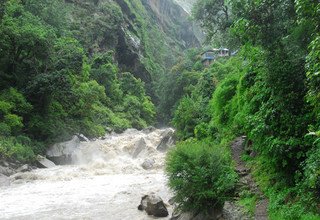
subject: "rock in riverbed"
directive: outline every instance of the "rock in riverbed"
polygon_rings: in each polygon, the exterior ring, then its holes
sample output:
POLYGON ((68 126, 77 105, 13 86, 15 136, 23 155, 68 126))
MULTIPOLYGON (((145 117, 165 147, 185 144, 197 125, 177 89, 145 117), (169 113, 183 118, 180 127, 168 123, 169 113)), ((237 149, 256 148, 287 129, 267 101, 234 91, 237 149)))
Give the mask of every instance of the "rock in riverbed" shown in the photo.
POLYGON ((134 159, 138 157, 142 152, 147 150, 147 145, 145 140, 143 137, 139 139, 140 140, 136 142, 134 146, 134 150, 132 154, 132 156, 134 159))
POLYGON ((149 170, 153 168, 155 163, 155 160, 153 159, 148 159, 150 158, 146 159, 145 160, 142 164, 141 166, 146 170, 149 170))
POLYGON ((56 166, 53 162, 44 157, 40 155, 38 155, 37 158, 37 163, 40 168, 50 168, 56 166))
POLYGON ((162 138, 158 146, 157 145, 157 150, 161 152, 166 152, 170 146, 171 147, 174 143, 174 130, 170 128, 167 129, 161 134, 162 138))
POLYGON ((17 172, 26 172, 32 170, 32 166, 31 168, 28 164, 24 164, 24 165, 19 167, 16 171, 17 172))
POLYGON ((0 187, 7 186, 11 185, 10 184, 10 180, 9 177, 5 176, 7 175, 0 174, 0 187))
POLYGON ((55 144, 48 149, 46 153, 47 157, 51 160, 56 164, 61 165, 70 164, 72 161, 72 155, 76 149, 80 146, 80 141, 79 137, 75 135, 70 141, 63 142, 55 144))
POLYGON ((156 217, 167 217, 169 214, 167 209, 162 199, 158 196, 152 193, 149 195, 142 196, 141 203, 138 207, 139 210, 141 211, 145 210, 146 211, 148 215, 152 215, 156 217))
POLYGON ((144 133, 147 134, 148 134, 156 130, 156 128, 152 126, 148 127, 144 129, 143 130, 144 133))
POLYGON ((77 134, 77 138, 78 137, 80 141, 87 142, 91 141, 87 138, 87 137, 82 134, 77 134))
POLYGON ((9 176, 15 173, 15 172, 12 168, 8 167, 9 165, 5 166, 4 168, 4 166, 0 166, 0 174, 4 174, 3 175, 9 176))

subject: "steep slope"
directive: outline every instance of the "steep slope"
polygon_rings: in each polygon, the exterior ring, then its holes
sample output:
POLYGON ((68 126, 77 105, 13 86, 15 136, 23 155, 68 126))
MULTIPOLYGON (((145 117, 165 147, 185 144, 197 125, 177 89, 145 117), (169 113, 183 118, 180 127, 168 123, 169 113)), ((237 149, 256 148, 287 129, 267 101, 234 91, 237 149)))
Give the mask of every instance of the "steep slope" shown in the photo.
POLYGON ((115 51, 120 42, 119 38, 125 29, 125 21, 124 16, 118 4, 112 1, 86 1, 42 0, 13 1, 7 0, 0 6, 0 63, 0 157, 16 160, 25 161, 35 160, 35 155, 43 153, 46 147, 54 142, 70 139, 72 135, 80 133, 90 138, 102 136, 110 129, 120 131, 130 127, 142 129, 154 123, 155 115, 155 107, 150 98, 146 93, 145 84, 130 73, 119 70, 117 55, 120 51, 115 51))
POLYGON ((200 42, 194 31, 192 22, 188 20, 189 15, 178 5, 171 0, 164 0, 160 1, 152 0, 108 0, 86 1, 68 0, 67 3, 74 9, 71 18, 73 24, 74 30, 78 35, 79 39, 87 46, 90 54, 101 53, 112 50, 114 53, 114 58, 122 71, 131 72, 135 77, 139 78, 145 82, 150 96, 155 96, 154 91, 151 85, 161 75, 165 73, 167 68, 174 64, 177 56, 186 49, 200 46, 200 42))
POLYGON ((5 0, 0 5, 0 96, 0 156, 22 160, 32 160, 36 154, 43 152, 47 144, 68 139, 74 134, 81 133, 89 137, 96 137, 105 134, 106 130, 113 129, 119 131, 130 127, 143 128, 155 123, 155 105, 159 97, 160 80, 166 77, 176 60, 186 49, 200 45, 191 28, 192 24, 188 21, 186 12, 171 0, 156 1, 140 0, 38 0, 15 1, 5 0))
POLYGON ((160 28, 165 34, 175 41, 176 44, 181 46, 181 48, 187 48, 199 46, 199 40, 196 36, 194 28, 192 23, 189 19, 189 14, 181 7, 172 0, 159 1, 155 0, 142 0, 143 3, 151 16, 154 15, 156 16, 156 23, 160 24, 160 28))

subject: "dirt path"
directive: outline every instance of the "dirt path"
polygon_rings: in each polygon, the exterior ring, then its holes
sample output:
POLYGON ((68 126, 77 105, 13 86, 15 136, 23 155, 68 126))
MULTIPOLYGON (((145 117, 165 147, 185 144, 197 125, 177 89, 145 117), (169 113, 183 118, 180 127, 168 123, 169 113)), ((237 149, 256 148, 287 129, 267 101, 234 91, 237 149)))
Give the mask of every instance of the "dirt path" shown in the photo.
POLYGON ((243 154, 244 150, 244 145, 245 137, 239 137, 235 139, 231 146, 233 160, 236 162, 236 170, 240 177, 240 182, 245 183, 251 192, 257 195, 258 199, 256 206, 255 212, 254 219, 259 220, 266 220, 268 219, 267 210, 268 205, 268 201, 258 187, 253 178, 251 174, 249 169, 247 169, 246 164, 241 159, 241 155, 243 154))

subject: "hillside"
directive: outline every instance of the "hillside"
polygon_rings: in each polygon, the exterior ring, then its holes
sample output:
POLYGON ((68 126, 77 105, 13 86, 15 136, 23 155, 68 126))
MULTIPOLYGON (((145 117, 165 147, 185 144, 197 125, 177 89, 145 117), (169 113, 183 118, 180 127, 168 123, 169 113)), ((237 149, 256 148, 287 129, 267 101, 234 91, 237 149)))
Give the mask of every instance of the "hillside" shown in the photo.
POLYGON ((243 217, 243 213, 232 219, 269 219, 273 220, 284 219, 320 219, 320 117, 319 99, 320 89, 319 66, 320 58, 320 5, 319 1, 300 0, 296 1, 260 1, 240 0, 228 1, 200 0, 192 13, 205 29, 212 47, 225 47, 231 50, 230 56, 220 57, 221 53, 214 50, 207 50, 202 61, 198 51, 189 51, 172 69, 172 74, 164 87, 166 96, 165 109, 171 109, 172 123, 176 129, 176 136, 180 139, 175 150, 170 152, 167 163, 167 172, 169 176, 169 184, 174 191, 180 206, 187 211, 218 214, 213 206, 223 212, 226 205, 230 210, 239 205, 251 218, 243 217), (201 65, 205 59, 209 64, 201 65))
MULTIPOLYGON (((173 65, 178 54, 181 54, 185 49, 200 46, 200 42, 197 38, 186 13, 177 5, 171 0, 158 1, 150 0, 137 0, 133 1, 119 0, 112 1, 108 0, 102 0, 94 2, 88 0, 86 1, 69 1, 68 5, 73 9, 72 23, 77 25, 78 38, 88 47, 89 53, 103 52, 111 50, 115 51, 115 58, 121 70, 133 73, 135 77, 140 78, 150 86, 152 80, 164 72, 165 68, 173 65), (101 10, 108 5, 108 7, 113 6, 121 10, 119 15, 123 18, 122 22, 117 22, 117 14, 106 14, 109 12, 101 10), (105 28, 101 28, 101 22, 105 28), (94 25, 100 30, 94 29, 94 25), (95 37, 90 36, 94 32, 95 37), (111 16, 108 20, 105 18, 111 16)), ((148 93, 154 95, 152 89, 148 88, 148 93)))
POLYGON ((82 0, 39 0, 18 1, 2 1, 0 5, 0 81, 0 137, 0 154, 5 157, 29 160, 37 153, 43 152, 49 143, 70 138, 74 133, 82 133, 89 137, 101 136, 108 130, 121 131, 130 127, 143 128, 156 123, 156 113, 160 83, 181 54, 188 48, 201 46, 185 11, 171 0, 156 1, 152 0, 82 0))

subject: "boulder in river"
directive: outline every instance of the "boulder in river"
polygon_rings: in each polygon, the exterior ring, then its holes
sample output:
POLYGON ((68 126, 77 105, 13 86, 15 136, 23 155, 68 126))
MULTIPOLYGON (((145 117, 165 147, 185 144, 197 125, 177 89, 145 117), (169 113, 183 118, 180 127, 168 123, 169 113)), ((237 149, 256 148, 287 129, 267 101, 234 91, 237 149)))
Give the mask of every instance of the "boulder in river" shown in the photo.
POLYGON ((5 175, 0 173, 0 187, 7 186, 11 185, 10 184, 10 178, 9 177, 5 175))
POLYGON ((148 126, 150 127, 145 128, 141 131, 143 131, 143 133, 148 134, 156 130, 156 128, 152 126, 148 126))
POLYGON ((82 134, 77 134, 77 138, 78 137, 80 141, 87 142, 91 141, 84 135, 82 134))
POLYGON ((157 145, 157 150, 161 152, 164 152, 168 150, 168 148, 174 144, 174 130, 170 128, 167 129, 163 132, 161 136, 162 136, 162 138, 158 146, 157 145))
POLYGON ((142 196, 141 203, 138 207, 139 210, 141 211, 145 210, 146 211, 148 215, 152 215, 156 217, 167 217, 169 214, 167 209, 162 199, 158 196, 152 193, 149 195, 142 196))
POLYGON ((155 163, 155 160, 153 159, 148 159, 150 158, 146 159, 145 159, 141 166, 146 170, 148 170, 152 169, 155 163))
POLYGON ((8 176, 9 176, 15 173, 15 171, 8 166, 10 165, 6 166, 0 166, 0 174, 2 174, 8 176))
POLYGON ((139 141, 136 142, 134 146, 134 150, 132 154, 133 159, 134 158, 137 158, 141 152, 147 149, 147 145, 145 140, 144 138, 140 138, 139 141))
POLYGON ((28 164, 24 164, 24 165, 19 167, 16 171, 19 172, 26 172, 32 170, 32 169, 28 164))
POLYGON ((46 153, 47 157, 51 160, 56 164, 63 165, 67 164, 71 164, 72 160, 72 155, 77 148, 78 148, 80 144, 80 140, 78 136, 75 135, 70 141, 63 142, 55 144, 48 149, 46 153))
POLYGON ((37 165, 41 168, 50 168, 56 166, 54 163, 54 162, 51 161, 44 157, 40 155, 38 155, 37 158, 37 165))

